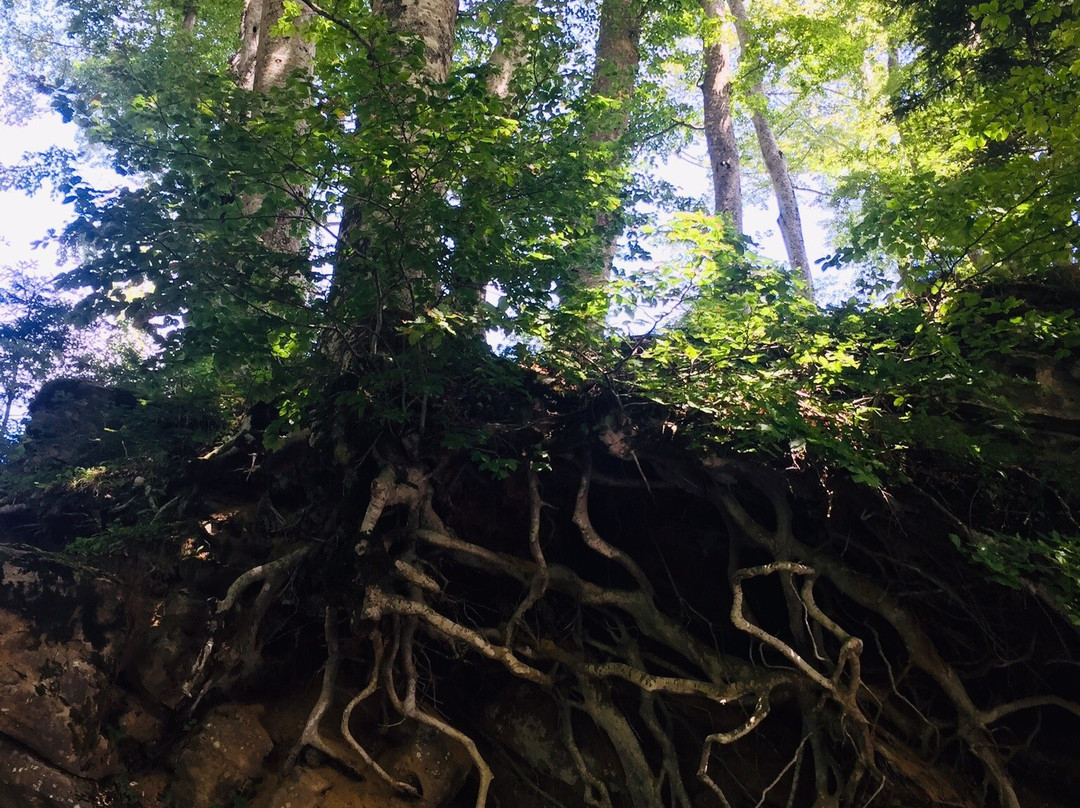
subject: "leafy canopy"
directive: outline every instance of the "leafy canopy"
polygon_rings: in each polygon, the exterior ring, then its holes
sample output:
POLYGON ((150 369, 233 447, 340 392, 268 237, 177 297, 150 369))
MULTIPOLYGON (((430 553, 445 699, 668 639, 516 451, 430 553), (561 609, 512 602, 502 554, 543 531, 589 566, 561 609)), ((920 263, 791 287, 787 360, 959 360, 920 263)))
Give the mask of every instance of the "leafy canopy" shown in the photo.
POLYGON ((593 136, 614 104, 589 92, 596 9, 589 3, 523 7, 482 1, 462 9, 456 65, 444 85, 422 83, 423 48, 361 4, 344 5, 306 24, 294 3, 272 34, 301 33, 315 45, 315 62, 281 86, 259 94, 236 86, 229 64, 239 9, 232 3, 207 3, 190 32, 180 26, 187 8, 136 2, 120 17, 91 3, 72 4, 64 19, 78 55, 46 82, 54 103, 128 182, 99 189, 80 175, 71 155, 50 153, 6 174, 9 185, 52 182, 74 211, 58 239, 79 261, 61 283, 92 291, 78 306, 83 318, 115 317, 153 332, 162 345, 159 370, 209 366, 231 394, 276 401, 287 429, 337 408, 407 431, 442 417, 448 430, 492 413, 500 388, 522 393, 522 367, 538 367, 572 387, 599 386, 622 398, 660 407, 693 443, 822 460, 873 484, 910 476, 921 451, 996 470, 1016 463, 1029 429, 1014 401, 1022 386, 1013 356, 1071 356, 1077 336, 1060 291, 1075 282, 1077 146, 1077 22, 1074 11, 1044 3, 912 2, 901 9, 858 0, 752 6, 750 44, 740 56, 741 126, 758 103, 746 89, 762 80, 775 89, 767 110, 788 140, 803 143, 799 164, 839 210, 837 266, 862 266, 877 297, 823 311, 799 299, 785 270, 761 259, 692 201, 667 193, 649 163, 685 142, 696 114, 687 99, 697 64, 690 37, 701 30, 696 3, 659 4, 644 17, 642 70, 625 135, 615 143, 593 136), (513 23, 530 57, 506 99, 487 93, 487 60, 504 24, 513 23), (610 238, 629 226, 628 254, 606 289, 582 288, 579 278, 610 238), (476 402, 448 405, 462 378, 483 380, 476 402), (480 335, 497 329, 506 336, 503 356, 488 351, 480 335), (406 289, 409 311, 386 313, 391 288, 406 289), (341 344, 354 355, 350 381, 342 382, 341 344))

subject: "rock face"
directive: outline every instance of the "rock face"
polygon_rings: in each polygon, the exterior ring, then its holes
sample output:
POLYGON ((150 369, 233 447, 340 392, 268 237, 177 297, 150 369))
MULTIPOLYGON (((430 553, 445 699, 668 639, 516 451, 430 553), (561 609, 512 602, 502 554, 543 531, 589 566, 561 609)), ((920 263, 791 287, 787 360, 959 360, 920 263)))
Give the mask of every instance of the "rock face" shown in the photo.
POLYGON ((104 730, 116 695, 110 686, 115 677, 126 620, 123 604, 114 582, 34 549, 0 545, 0 733, 64 772, 83 777, 100 778, 112 772, 116 766, 104 730))
POLYGON ((6 808, 88 808, 97 804, 94 800, 97 790, 94 784, 69 775, 43 763, 33 755, 0 738, 0 804, 6 808))
POLYGON ((133 633, 126 666, 130 677, 144 693, 158 703, 170 709, 178 707, 185 697, 183 686, 206 639, 207 613, 206 604, 181 590, 148 604, 150 608, 142 610, 140 623, 133 633))
MULTIPOLYGON (((422 808, 434 808, 444 805, 460 791, 472 767, 472 762, 461 745, 428 726, 420 725, 410 742, 394 747, 381 761, 385 770, 397 779, 414 785, 422 796, 416 804, 422 808)), ((403 800, 394 799, 394 805, 409 804, 403 800)))
POLYGON ((327 794, 333 789, 333 783, 317 771, 305 767, 299 769, 285 782, 278 788, 272 796, 272 803, 283 808, 324 808, 328 800, 327 794))

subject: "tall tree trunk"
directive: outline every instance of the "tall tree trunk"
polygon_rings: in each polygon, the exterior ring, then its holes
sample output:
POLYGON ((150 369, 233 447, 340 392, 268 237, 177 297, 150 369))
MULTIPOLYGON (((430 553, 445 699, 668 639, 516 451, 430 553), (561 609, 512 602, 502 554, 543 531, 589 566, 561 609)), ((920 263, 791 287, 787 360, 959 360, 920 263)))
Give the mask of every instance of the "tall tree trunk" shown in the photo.
MULTIPOLYGON (((615 143, 624 135, 629 121, 630 105, 635 89, 640 63, 640 38, 645 9, 645 0, 604 0, 601 10, 591 91, 592 95, 616 102, 612 109, 602 117, 591 133, 592 140, 599 143, 615 143)), ((610 232, 616 216, 610 212, 597 215, 596 226, 604 240, 599 255, 599 267, 587 266, 579 269, 579 283, 586 287, 596 287, 609 279, 616 250, 617 235, 610 232)), ((612 159, 616 165, 622 162, 624 155, 615 153, 612 159)))
POLYGON ((457 0, 373 0, 372 9, 375 13, 385 15, 390 25, 390 30, 401 35, 410 35, 419 38, 424 43, 424 70, 421 78, 432 84, 445 82, 452 67, 457 9, 457 0))
POLYGON ((2 416, 0 419, 0 442, 8 437, 8 430, 13 404, 17 396, 9 392, 4 397, 4 404, 2 416))
MULTIPOLYGON (((755 109, 752 115, 752 121, 766 168, 769 174, 779 211, 778 222, 790 264, 801 273, 805 282, 807 297, 813 299, 813 286, 809 260, 807 256, 798 204, 787 163, 767 119, 762 111, 766 99, 763 81, 758 80, 751 86, 751 93, 755 109)), ((745 53, 749 45, 748 16, 743 0, 726 0, 732 13, 741 48, 745 53)))
POLYGON ((488 64, 491 70, 487 78, 487 90, 494 97, 505 100, 509 95, 509 88, 516 72, 527 63, 528 57, 524 33, 525 26, 536 6, 536 0, 509 0, 506 4, 507 10, 502 23, 498 42, 490 57, 488 64))
MULTIPOLYGON (((286 36, 274 36, 269 32, 280 22, 285 11, 284 0, 245 0, 241 21, 240 47, 233 56, 231 64, 238 86, 254 92, 266 93, 273 89, 282 87, 292 74, 310 71, 314 57, 314 44, 300 34, 313 17, 313 12, 305 5, 295 23, 298 33, 286 36)), ((278 252, 297 255, 302 250, 302 242, 295 234, 295 222, 300 212, 278 211, 273 224, 260 236, 263 245, 278 252)), ((253 216, 262 208, 264 197, 260 194, 244 194, 243 208, 246 215, 253 216)))
POLYGON ((702 85, 705 132, 712 176, 716 214, 730 217, 737 234, 743 232, 742 198, 739 153, 734 129, 731 102, 731 64, 730 49, 723 39, 723 27, 725 16, 723 0, 702 0, 704 15, 703 40, 704 72, 702 85))
MULTIPOLYGON (((333 310, 343 311, 363 284, 370 285, 377 300, 368 322, 342 322, 340 333, 329 340, 325 349, 343 369, 352 368, 357 357, 377 352, 387 320, 405 320, 417 312, 416 294, 422 283, 438 287, 439 281, 427 277, 429 270, 390 258, 393 249, 374 256, 373 233, 382 214, 368 209, 362 200, 345 204, 337 241, 334 278, 329 302, 333 310)), ((439 85, 448 79, 453 61, 457 8, 457 0, 373 0, 372 11, 386 17, 391 33, 419 39, 423 44, 423 63, 419 72, 409 77, 407 84, 415 89, 439 85)), ((432 236, 418 223, 414 231, 402 236, 406 242, 415 245, 432 236)), ((402 142, 407 145, 417 135, 403 119, 402 142)), ((389 203, 404 202, 412 191, 402 190, 389 203)), ((424 189, 424 193, 441 193, 441 188, 424 189)), ((393 94, 396 88, 386 87, 387 93, 393 94)))
POLYGON ((189 32, 193 31, 195 25, 197 21, 197 6, 194 0, 187 0, 182 8, 183 16, 181 26, 182 30, 189 32))
POLYGON ((643 0, 604 0, 601 10, 591 91, 593 95, 617 101, 617 106, 593 133, 593 139, 603 142, 615 141, 624 134, 629 118, 629 105, 635 89, 640 62, 640 39, 644 8, 643 0))
MULTIPOLYGON (((241 45, 232 60, 232 66, 238 85, 246 89, 264 93, 273 88, 282 87, 290 75, 310 69, 314 55, 314 45, 299 34, 287 36, 273 36, 270 32, 281 20, 284 13, 284 0, 245 0, 241 22, 241 45)), ((295 26, 301 31, 312 18, 314 12, 303 4, 295 26)))

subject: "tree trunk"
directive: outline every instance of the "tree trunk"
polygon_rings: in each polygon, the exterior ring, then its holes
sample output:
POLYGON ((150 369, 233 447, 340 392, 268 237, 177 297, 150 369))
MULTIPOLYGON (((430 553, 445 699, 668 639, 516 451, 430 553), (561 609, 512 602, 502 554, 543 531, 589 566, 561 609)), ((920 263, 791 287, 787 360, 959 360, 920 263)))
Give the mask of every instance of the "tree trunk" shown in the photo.
POLYGON ((634 92, 640 61, 640 37, 644 8, 641 0, 604 0, 601 11, 591 92, 595 96, 606 98, 617 102, 617 106, 593 134, 595 140, 605 142, 617 140, 625 132, 629 117, 629 104, 634 92))
MULTIPOLYGON (((751 94, 755 109, 752 115, 752 120, 764 162, 768 171, 779 211, 778 223, 784 242, 790 265, 801 273, 805 282, 807 298, 813 299, 813 285, 809 261, 807 256, 798 204, 786 161, 773 132, 762 110, 766 106, 764 84, 759 80, 752 85, 751 94)), ((749 42, 747 10, 742 0, 726 0, 732 13, 740 45, 745 53, 749 42)))
POLYGON ((194 0, 188 0, 183 7, 183 16, 181 26, 182 30, 189 32, 193 31, 195 25, 197 21, 197 7, 194 0))
MULTIPOLYGON (((601 11, 591 92, 595 96, 617 102, 599 121, 591 133, 592 140, 599 143, 614 143, 624 135, 629 121, 630 103, 634 93, 640 62, 640 37, 645 8, 643 0, 604 0, 601 11)), ((599 257, 599 268, 588 266, 579 269, 579 283, 585 287, 595 287, 609 280, 616 249, 617 234, 610 232, 615 219, 615 214, 606 212, 597 215, 596 226, 603 241, 599 257)), ((624 156, 617 153, 612 157, 614 165, 620 163, 624 156)))
POLYGON ((704 15, 703 41, 704 73, 702 86, 705 133, 712 176, 716 214, 731 218, 736 233, 743 233, 741 182, 738 145, 735 136, 731 104, 731 67, 730 48, 723 40, 723 24, 725 20, 723 0, 702 0, 704 15))
POLYGON ((390 25, 390 29, 397 34, 415 36, 424 43, 424 70, 422 78, 433 85, 445 82, 452 66, 457 9, 457 0, 373 0, 372 9, 375 13, 385 15, 390 25))
MULTIPOLYGON (((293 73, 310 71, 314 56, 314 44, 299 33, 287 36, 272 36, 269 31, 280 22, 285 11, 284 0, 245 0, 241 21, 240 46, 230 62, 239 87, 262 94, 281 87, 293 73)), ((273 223, 260 237, 263 245, 277 252, 296 255, 303 249, 301 239, 295 235, 295 221, 301 212, 283 210, 278 212, 273 223)), ((246 215, 253 216, 263 207, 264 195, 250 193, 243 195, 243 208, 246 215)), ((301 6, 301 13, 294 23, 301 32, 312 18, 313 12, 306 6, 301 6)))
MULTIPOLYGON (((241 22, 241 44, 231 63, 238 85, 246 89, 264 93, 271 89, 283 86, 288 77, 297 72, 309 70, 314 56, 314 45, 299 34, 287 36, 273 36, 269 33, 280 21, 284 12, 284 0, 245 0, 241 22)), ((295 25, 301 31, 312 18, 313 12, 303 4, 295 25)))
MULTIPOLYGON (((362 284, 370 285, 376 298, 373 310, 365 314, 366 322, 356 322, 354 313, 346 316, 339 334, 330 338, 325 349, 343 369, 352 368, 358 356, 378 352, 386 321, 404 321, 415 315, 417 310, 416 291, 428 283, 437 288, 440 284, 412 261, 404 263, 387 255, 376 258, 371 255, 375 227, 381 214, 366 208, 363 201, 345 204, 337 240, 334 277, 330 298, 331 308, 339 312, 346 310, 362 284)), ((386 17, 391 32, 400 36, 415 37, 423 43, 423 64, 420 71, 408 79, 408 85, 417 88, 442 84, 449 76, 453 61, 457 6, 456 0, 373 0, 372 10, 386 17)), ((429 235, 421 225, 404 239, 411 245, 419 244, 429 235)), ((402 121, 402 142, 407 145, 417 135, 406 120, 402 121)), ((423 193, 441 193, 441 188, 424 189, 423 193)), ((400 192, 391 201, 401 201, 406 193, 400 192)), ((386 93, 396 93, 395 87, 386 87, 386 93)), ((369 195, 360 193, 361 200, 369 195)))
POLYGON ((506 99, 509 95, 510 85, 517 70, 527 63, 528 57, 524 35, 524 27, 536 5, 536 0, 510 0, 502 24, 498 42, 492 53, 488 63, 491 70, 487 78, 487 89, 492 96, 501 99, 506 99))
POLYGON ((17 397, 16 395, 9 393, 5 396, 2 418, 0 418, 0 440, 5 440, 8 436, 8 430, 13 403, 17 397))

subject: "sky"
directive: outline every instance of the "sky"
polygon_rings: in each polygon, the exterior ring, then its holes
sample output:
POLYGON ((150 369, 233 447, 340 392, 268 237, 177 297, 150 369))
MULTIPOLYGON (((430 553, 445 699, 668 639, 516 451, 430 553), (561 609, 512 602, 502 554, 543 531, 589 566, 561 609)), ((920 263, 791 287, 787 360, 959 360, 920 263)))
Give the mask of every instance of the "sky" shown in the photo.
MULTIPOLYGON (((32 249, 31 243, 44 237, 50 228, 59 228, 70 213, 59 200, 44 192, 30 197, 19 191, 2 191, 0 195, 0 266, 13 266, 24 261, 35 261, 43 275, 56 272, 56 249, 32 249)), ((0 126, 0 164, 9 165, 18 162, 24 153, 46 149, 54 145, 70 148, 75 146, 75 127, 63 124, 58 114, 48 111, 21 126, 0 126)))

